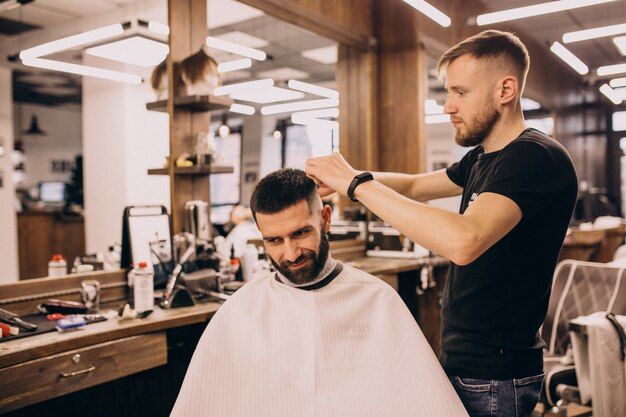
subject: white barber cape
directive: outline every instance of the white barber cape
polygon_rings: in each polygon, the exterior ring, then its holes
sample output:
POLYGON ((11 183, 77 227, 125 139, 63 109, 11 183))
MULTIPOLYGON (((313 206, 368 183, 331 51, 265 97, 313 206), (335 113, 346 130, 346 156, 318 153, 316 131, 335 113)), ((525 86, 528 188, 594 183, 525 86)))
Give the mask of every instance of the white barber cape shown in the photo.
POLYGON ((333 261, 336 266, 331 274, 308 289, 296 288, 280 281, 276 272, 246 284, 224 303, 209 323, 197 346, 172 413, 173 417, 211 416, 222 417, 367 417, 452 417, 468 415, 428 343, 403 302, 391 287, 371 275, 333 261))

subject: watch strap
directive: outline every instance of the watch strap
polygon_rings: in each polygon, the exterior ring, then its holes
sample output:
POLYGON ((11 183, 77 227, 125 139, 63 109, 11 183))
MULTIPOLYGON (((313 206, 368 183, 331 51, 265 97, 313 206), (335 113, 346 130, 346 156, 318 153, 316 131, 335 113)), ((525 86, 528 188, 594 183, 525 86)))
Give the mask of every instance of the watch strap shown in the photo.
POLYGON ((365 182, 369 181, 374 180, 373 173, 365 171, 359 174, 354 177, 348 188, 347 192, 347 196, 354 202, 358 202, 358 200, 354 197, 354 193, 357 186, 365 182))

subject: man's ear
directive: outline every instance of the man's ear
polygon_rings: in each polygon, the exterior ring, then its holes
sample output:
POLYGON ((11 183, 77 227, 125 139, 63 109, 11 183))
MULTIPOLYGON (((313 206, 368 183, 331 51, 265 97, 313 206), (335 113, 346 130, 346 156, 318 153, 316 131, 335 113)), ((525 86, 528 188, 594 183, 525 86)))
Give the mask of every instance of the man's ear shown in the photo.
POLYGON ((517 98, 518 87, 518 83, 517 79, 513 76, 506 76, 500 81, 499 86, 500 87, 499 98, 500 103, 504 105, 509 103, 517 98))
POLYGON ((328 205, 324 205, 322 211, 322 216, 324 231, 324 233, 329 233, 332 219, 332 208, 328 205))

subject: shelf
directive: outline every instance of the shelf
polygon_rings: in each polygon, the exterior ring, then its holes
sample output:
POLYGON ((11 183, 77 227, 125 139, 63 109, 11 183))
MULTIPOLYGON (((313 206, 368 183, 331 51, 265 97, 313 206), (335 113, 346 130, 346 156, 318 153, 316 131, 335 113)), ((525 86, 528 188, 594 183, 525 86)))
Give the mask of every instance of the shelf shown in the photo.
MULTIPOLYGON (((174 107, 186 109, 192 112, 200 112, 229 109, 233 102, 233 100, 228 97, 220 97, 209 95, 195 95, 191 96, 174 97, 174 107)), ((147 110, 154 111, 167 112, 167 100, 161 100, 159 101, 151 102, 146 104, 147 110)))
MULTIPOLYGON (((215 174, 232 173, 234 172, 234 168, 230 166, 194 166, 190 167, 183 167, 175 168, 174 175, 208 175, 215 174)), ((155 169, 148 169, 148 175, 169 175, 169 172, 167 168, 157 168, 155 169)))

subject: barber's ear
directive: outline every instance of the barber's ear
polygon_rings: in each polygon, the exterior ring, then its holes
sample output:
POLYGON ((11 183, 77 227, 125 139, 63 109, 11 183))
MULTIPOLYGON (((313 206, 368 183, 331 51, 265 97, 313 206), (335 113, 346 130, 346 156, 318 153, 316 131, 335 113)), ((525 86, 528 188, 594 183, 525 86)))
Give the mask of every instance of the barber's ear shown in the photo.
POLYGON ((518 83, 516 78, 512 76, 507 76, 502 79, 499 85, 500 87, 500 95, 499 99, 502 104, 507 104, 514 100, 517 96, 518 87, 518 83))

